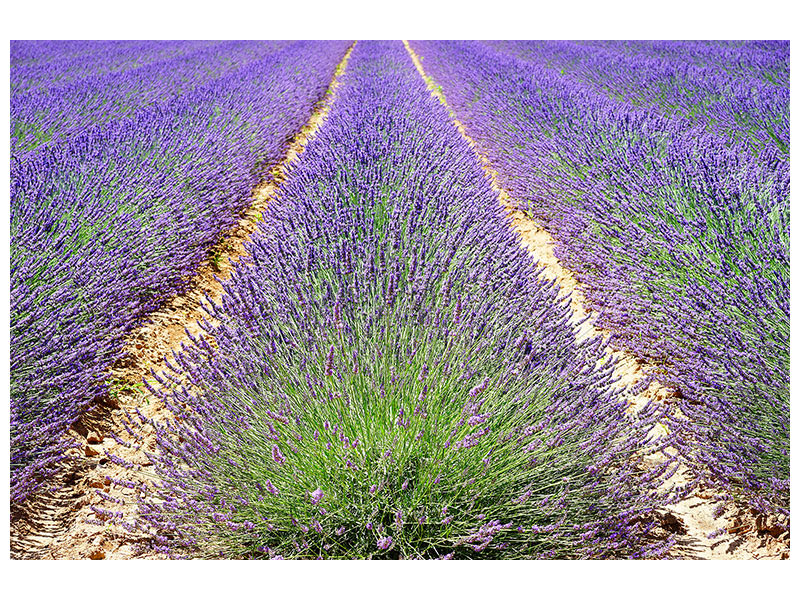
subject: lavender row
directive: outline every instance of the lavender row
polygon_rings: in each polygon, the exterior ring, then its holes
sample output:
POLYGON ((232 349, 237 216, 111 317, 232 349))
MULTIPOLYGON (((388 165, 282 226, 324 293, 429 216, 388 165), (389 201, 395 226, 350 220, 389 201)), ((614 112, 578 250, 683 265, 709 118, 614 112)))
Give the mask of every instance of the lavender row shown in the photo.
MULTIPOLYGON (((14 93, 11 100, 11 158, 24 160, 29 152, 45 143, 64 141, 98 125, 131 116, 144 107, 151 110, 154 105, 164 104, 183 94, 213 83, 216 79, 229 77, 241 69, 289 46, 289 42, 247 42, 232 41, 212 44, 205 42, 186 42, 182 52, 142 66, 132 66, 126 69, 78 78, 67 83, 55 82, 41 89, 14 93)), ((16 67, 11 70, 15 77, 27 80, 32 69, 28 67, 16 67)), ((137 47, 129 48, 122 46, 116 60, 134 55, 141 50, 137 47)), ((58 61, 53 67, 69 70, 69 65, 58 61)), ((73 60, 82 64, 86 62, 85 56, 73 60)), ((112 58, 107 64, 112 65, 118 62, 112 58)))
POLYGON ((533 64, 551 69, 567 78, 586 85, 602 94, 645 108, 653 106, 668 116, 676 114, 703 125, 705 129, 718 135, 740 151, 757 155, 767 148, 780 153, 784 160, 789 160, 789 42, 749 44, 737 48, 721 43, 674 42, 495 42, 489 45, 533 64))
POLYGON ((578 274, 593 308, 600 312, 599 326, 614 331, 613 341, 656 365, 652 374, 680 391, 681 410, 690 423, 676 422, 674 428, 681 431, 685 453, 707 477, 765 510, 788 511, 789 447, 789 166, 777 149, 765 148, 759 156, 733 149, 701 124, 611 99, 551 69, 520 60, 476 43, 414 42, 428 73, 441 86, 454 111, 500 173, 501 182, 533 217, 543 222, 559 241, 557 254, 563 263, 578 274))
POLYGON ((12 95, 37 89, 55 89, 81 78, 133 69, 159 61, 187 54, 193 50, 212 46, 218 42, 151 41, 10 41, 11 67, 10 79, 12 95))
POLYGON ((357 43, 329 116, 282 187, 280 202, 270 204, 248 250, 252 259, 226 283, 222 305, 208 308, 220 324, 210 329, 217 347, 199 340, 172 361, 159 391, 176 418, 155 424, 159 450, 150 456, 160 476, 140 508, 142 522, 125 526, 151 531, 156 549, 174 556, 278 558, 468 558, 652 556, 669 546, 651 538, 652 489, 671 465, 644 474, 637 469, 657 414, 650 407, 635 418, 625 417, 626 400, 611 386, 613 363, 601 367, 602 341, 577 343, 570 312, 518 242, 470 147, 449 122, 447 112, 427 91, 401 43, 357 43))
POLYGON ((323 97, 347 42, 299 42, 168 102, 137 113, 131 118, 113 121, 59 144, 47 144, 11 166, 11 493, 14 500, 24 499, 61 466, 67 428, 106 387, 103 374, 121 354, 125 334, 168 296, 180 290, 223 232, 235 223, 253 188, 284 152, 287 141, 304 125, 317 101, 323 97))

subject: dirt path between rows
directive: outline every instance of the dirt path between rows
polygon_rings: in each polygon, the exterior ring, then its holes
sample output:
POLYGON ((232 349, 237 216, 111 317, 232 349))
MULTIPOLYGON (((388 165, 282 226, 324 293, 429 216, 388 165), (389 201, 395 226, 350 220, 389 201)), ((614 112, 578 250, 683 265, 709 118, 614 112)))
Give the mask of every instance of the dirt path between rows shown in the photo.
MULTIPOLYGON (((674 535, 676 542, 669 555, 676 558, 709 559, 780 559, 789 557, 789 539, 776 539, 773 534, 780 532, 769 519, 757 518, 748 508, 714 499, 718 492, 702 488, 679 502, 665 506, 658 512, 665 532, 674 535), (713 533, 719 533, 712 539, 707 536, 713 533)), ((458 119, 437 85, 425 72, 421 59, 405 39, 404 44, 415 66, 431 92, 448 110, 453 124, 473 149, 501 203, 509 215, 512 227, 520 237, 520 242, 544 269, 544 277, 557 282, 562 291, 561 298, 568 299, 573 315, 573 323, 580 324, 576 335, 580 339, 598 336, 608 339, 610 332, 597 328, 595 324, 599 315, 588 307, 576 274, 563 267, 555 256, 554 250, 557 242, 546 229, 515 208, 517 204, 500 183, 500 176, 458 119)), ((664 404, 674 395, 673 391, 655 382, 641 393, 635 393, 630 389, 645 378, 644 363, 628 352, 608 349, 618 362, 614 374, 620 380, 617 384, 628 396, 628 403, 634 411, 652 399, 664 404)), ((687 470, 681 466, 664 486, 687 484, 687 470)), ((647 458, 647 462, 659 462, 667 459, 666 455, 660 453, 647 458)), ((674 453, 674 449, 668 448, 664 451, 674 453)))
POLYGON ((222 283, 232 276, 239 261, 247 260, 245 245, 256 230, 267 203, 276 199, 289 171, 327 116, 355 42, 338 65, 325 96, 316 105, 310 118, 290 144, 283 159, 273 167, 265 181, 254 190, 252 201, 238 222, 209 253, 209 259, 202 264, 185 294, 170 299, 162 308, 151 315, 147 323, 130 334, 125 358, 116 364, 109 375, 112 382, 110 396, 84 416, 68 433, 81 445, 72 454, 73 462, 54 484, 56 491, 39 495, 12 513, 11 532, 11 559, 95 559, 162 558, 157 553, 141 550, 147 540, 147 534, 115 523, 135 521, 138 496, 154 474, 152 463, 140 449, 155 450, 155 435, 151 426, 129 415, 138 411, 147 419, 163 420, 168 414, 162 402, 145 388, 143 380, 157 388, 158 384, 151 371, 164 374, 164 359, 190 341, 187 332, 196 338, 209 336, 197 322, 208 316, 202 308, 207 299, 219 304, 223 293, 222 283))

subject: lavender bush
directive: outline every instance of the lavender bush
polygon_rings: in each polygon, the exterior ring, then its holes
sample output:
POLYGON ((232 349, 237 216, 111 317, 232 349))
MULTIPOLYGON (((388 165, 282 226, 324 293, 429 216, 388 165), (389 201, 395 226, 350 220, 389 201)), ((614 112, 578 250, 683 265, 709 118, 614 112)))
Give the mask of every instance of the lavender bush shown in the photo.
MULTIPOLYGON (((152 73, 133 68, 105 77, 78 80, 93 98, 137 98, 139 109, 124 117, 112 111, 83 132, 64 129, 63 135, 23 155, 11 153, 11 498, 19 502, 37 489, 60 467, 67 428, 104 389, 104 373, 120 355, 125 334, 168 296, 181 289, 223 231, 232 226, 268 167, 278 161, 288 141, 307 120, 315 103, 322 98, 348 42, 297 42, 284 45, 248 46, 251 59, 231 70, 232 54, 218 55, 215 64, 203 64, 202 69, 220 74, 176 97, 149 83, 152 73)), ((71 114, 78 123, 89 106, 51 95, 54 114, 71 114)), ((35 45, 25 44, 17 53, 17 61, 33 60, 35 45)), ((188 63, 182 58, 175 58, 176 74, 188 63)), ((199 56, 212 63, 215 55, 206 49, 199 56)), ((158 65, 157 73, 170 72, 169 63, 158 65)), ((107 43, 98 43, 96 52, 107 50, 107 43)))
POLYGON ((503 184, 532 216, 546 225, 560 243, 556 254, 582 280, 591 306, 601 313, 599 325, 614 332, 612 340, 656 365, 651 374, 679 391, 680 409, 673 424, 683 451, 698 471, 698 482, 711 481, 763 509, 789 513, 789 266, 788 44, 737 46, 722 44, 607 44, 585 48, 568 44, 489 44, 452 42, 413 42, 429 75, 442 87, 448 101, 498 171, 503 184))
POLYGON ((570 312, 518 242, 471 149, 449 121, 446 111, 427 91, 401 43, 357 43, 329 116, 282 187, 281 201, 271 204, 248 250, 252 257, 226 284, 222 305, 208 308, 220 325, 209 329, 216 341, 214 349, 201 339, 177 355, 158 390, 175 418, 155 423, 159 450, 151 455, 159 476, 140 505, 141 521, 126 527, 148 529, 154 536, 156 549, 174 557, 355 558, 434 558, 603 557, 660 555, 669 544, 651 540, 653 488, 673 465, 642 473, 640 455, 653 450, 645 438, 659 416, 652 406, 632 418, 625 415, 626 400, 611 385, 612 362, 604 359, 601 340, 577 342, 570 312))

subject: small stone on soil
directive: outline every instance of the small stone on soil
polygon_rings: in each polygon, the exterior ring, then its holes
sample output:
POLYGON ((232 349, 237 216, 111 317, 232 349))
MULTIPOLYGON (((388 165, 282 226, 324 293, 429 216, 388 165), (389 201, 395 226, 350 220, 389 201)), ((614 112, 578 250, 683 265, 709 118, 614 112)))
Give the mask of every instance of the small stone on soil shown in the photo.
POLYGON ((776 537, 787 531, 787 528, 779 522, 777 518, 773 515, 767 515, 759 514, 756 519, 756 526, 759 532, 764 532, 776 537))

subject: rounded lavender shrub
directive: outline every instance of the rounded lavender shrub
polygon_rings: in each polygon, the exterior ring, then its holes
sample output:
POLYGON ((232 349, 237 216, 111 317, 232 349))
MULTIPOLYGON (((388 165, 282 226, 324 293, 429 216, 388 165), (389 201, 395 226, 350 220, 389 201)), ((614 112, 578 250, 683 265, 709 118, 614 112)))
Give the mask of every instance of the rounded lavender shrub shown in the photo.
MULTIPOLYGON (((288 140, 307 120, 315 103, 321 99, 348 44, 344 42, 295 42, 283 48, 269 44, 259 53, 249 46, 253 59, 177 97, 151 85, 153 73, 134 69, 103 78, 78 79, 70 89, 89 89, 86 103, 64 101, 61 94, 48 95, 62 127, 71 126, 30 152, 11 152, 11 498, 21 501, 49 480, 64 459, 67 428, 104 392, 108 369, 122 353, 126 334, 170 295, 182 289, 222 233, 234 224, 267 166, 278 162, 288 140), (92 103, 107 97, 109 107, 124 100, 145 105, 123 119, 120 112, 96 115, 92 103)), ((170 69, 176 78, 195 74, 197 62, 176 60, 158 68, 156 75, 170 69)), ((231 56, 220 56, 220 65, 227 65, 231 56)), ((23 122, 14 112, 11 124, 23 122)), ((205 70, 216 71, 206 60, 205 70)))
POLYGON ((545 224, 559 242, 556 253, 562 263, 578 275, 590 306, 600 313, 597 325, 612 332, 612 343, 648 360, 652 375, 676 390, 681 407, 670 427, 680 434, 680 449, 694 469, 697 483, 720 487, 762 510, 789 513, 789 269, 788 44, 610 43, 588 49, 569 43, 413 42, 428 74, 442 87, 453 110, 489 158, 520 207, 545 224), (706 66, 688 65, 687 55, 706 66))
POLYGON ((178 355, 160 393, 175 418, 155 423, 159 451, 150 454, 160 476, 140 507, 140 524, 154 535, 156 549, 174 556, 294 558, 479 558, 651 556, 663 553, 669 543, 651 540, 653 489, 670 465, 645 473, 640 458, 649 449, 645 438, 659 414, 651 407, 632 417, 626 416, 626 399, 612 387, 612 361, 605 359, 600 339, 577 342, 569 310, 521 246, 469 146, 449 121, 446 110, 428 93, 401 44, 358 43, 328 118, 308 147, 248 248, 252 256, 226 285, 222 305, 208 308, 220 325, 212 328, 214 347, 201 339, 178 355))

